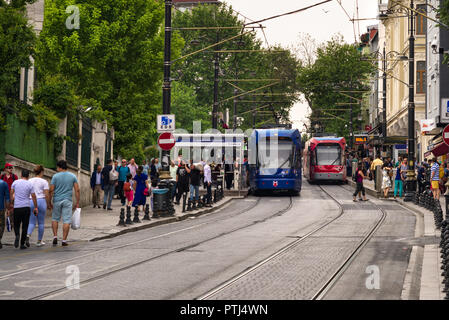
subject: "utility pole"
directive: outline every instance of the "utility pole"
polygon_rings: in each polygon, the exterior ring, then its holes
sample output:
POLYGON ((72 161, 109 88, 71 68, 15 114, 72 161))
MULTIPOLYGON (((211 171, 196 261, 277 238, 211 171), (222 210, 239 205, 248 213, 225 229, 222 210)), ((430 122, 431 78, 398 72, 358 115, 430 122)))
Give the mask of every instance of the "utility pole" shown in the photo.
POLYGON ((414 1, 410 0, 410 9, 408 9, 409 21, 409 30, 410 34, 409 41, 409 93, 408 116, 408 137, 407 141, 408 147, 408 168, 404 201, 413 201, 416 190, 415 167, 415 115, 414 92, 414 81, 415 83, 414 75, 415 71, 414 60, 414 45, 415 41, 414 34, 414 1))
POLYGON ((387 133, 387 117, 386 106, 387 108, 386 97, 387 84, 386 82, 387 78, 386 73, 386 49, 384 45, 383 52, 383 102, 383 107, 382 112, 383 120, 382 127, 383 143, 382 150, 386 152, 385 141, 386 143, 387 133))
MULTIPOLYGON (((171 37, 172 31, 171 18, 172 0, 165 0, 165 39, 164 62, 164 71, 163 94, 163 114, 170 114, 171 104, 171 81, 170 77, 171 55, 171 37)), ((162 161, 162 170, 160 178, 163 179, 170 179, 169 169, 170 157, 170 152, 163 149, 161 163, 162 161)))
POLYGON ((351 137, 350 141, 351 145, 351 149, 353 149, 354 141, 353 124, 353 106, 354 105, 350 104, 350 127, 351 137))
POLYGON ((253 107, 253 129, 257 128, 256 127, 256 111, 255 96, 253 96, 253 102, 254 100, 253 107))
MULTIPOLYGON (((218 115, 217 117, 218 109, 218 96, 219 76, 219 53, 215 52, 215 61, 214 65, 215 70, 214 81, 214 98, 212 116, 212 127, 213 129, 217 129, 218 123, 218 115)), ((219 41, 219 34, 217 30, 216 37, 216 43, 220 42, 219 41)), ((218 47, 217 49, 216 51, 218 51, 218 47)))

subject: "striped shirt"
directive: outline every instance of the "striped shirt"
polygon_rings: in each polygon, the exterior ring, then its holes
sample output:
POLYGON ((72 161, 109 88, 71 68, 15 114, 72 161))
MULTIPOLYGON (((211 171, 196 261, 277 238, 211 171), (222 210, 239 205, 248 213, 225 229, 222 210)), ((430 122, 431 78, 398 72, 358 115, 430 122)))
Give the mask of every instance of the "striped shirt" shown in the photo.
POLYGON ((438 163, 435 162, 432 166, 431 169, 431 173, 432 181, 439 181, 439 167, 438 163))

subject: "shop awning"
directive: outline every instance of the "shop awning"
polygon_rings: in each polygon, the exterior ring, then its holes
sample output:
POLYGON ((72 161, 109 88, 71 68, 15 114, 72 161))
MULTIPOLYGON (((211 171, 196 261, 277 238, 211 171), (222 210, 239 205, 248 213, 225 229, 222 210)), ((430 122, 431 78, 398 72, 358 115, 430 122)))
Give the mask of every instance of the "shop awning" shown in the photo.
POLYGON ((431 155, 432 153, 433 152, 429 151, 425 153, 424 152, 424 156, 425 158, 429 158, 431 155))
POLYGON ((446 154, 449 153, 449 146, 443 142, 438 144, 437 144, 431 151, 435 157, 438 157, 446 154))

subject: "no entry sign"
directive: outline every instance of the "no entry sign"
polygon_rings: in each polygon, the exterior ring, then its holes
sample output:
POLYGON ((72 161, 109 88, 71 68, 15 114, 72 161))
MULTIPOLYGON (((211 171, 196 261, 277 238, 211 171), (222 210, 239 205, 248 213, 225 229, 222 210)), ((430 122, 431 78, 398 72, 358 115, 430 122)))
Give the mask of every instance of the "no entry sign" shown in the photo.
POLYGON ((449 146, 449 125, 447 125, 444 129, 442 133, 443 139, 443 140, 446 144, 447 145, 449 146))
POLYGON ((172 133, 168 132, 165 132, 160 135, 158 139, 158 144, 161 149, 168 151, 172 149, 174 147, 175 143, 175 138, 172 133))

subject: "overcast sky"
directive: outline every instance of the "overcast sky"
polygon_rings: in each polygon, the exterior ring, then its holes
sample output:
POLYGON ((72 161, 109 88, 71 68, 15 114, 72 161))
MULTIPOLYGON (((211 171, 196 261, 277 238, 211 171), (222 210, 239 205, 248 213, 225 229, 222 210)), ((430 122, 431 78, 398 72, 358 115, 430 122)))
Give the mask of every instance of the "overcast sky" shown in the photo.
MULTIPOLYGON (((261 23, 266 27, 265 32, 269 45, 280 44, 285 47, 294 45, 297 40, 300 33, 308 33, 319 42, 329 41, 334 34, 341 33, 346 41, 350 43, 355 43, 354 32, 354 27, 353 22, 349 21, 348 14, 351 18, 357 15, 356 4, 358 1, 358 10, 359 18, 375 18, 378 10, 377 8, 378 0, 342 0, 341 3, 348 15, 345 12, 336 0, 324 4, 319 6, 302 12, 261 23)), ((324 1, 322 0, 223 0, 234 9, 253 21, 262 19, 279 14, 303 8, 324 1)), ((295 128, 303 129, 302 121, 304 121, 307 113, 307 104, 298 103, 292 108, 291 117, 295 128)), ((358 40, 359 35, 366 32, 367 26, 377 24, 378 20, 363 20, 355 23, 355 33, 358 40)), ((263 34, 259 32, 259 37, 265 42, 263 34)))

